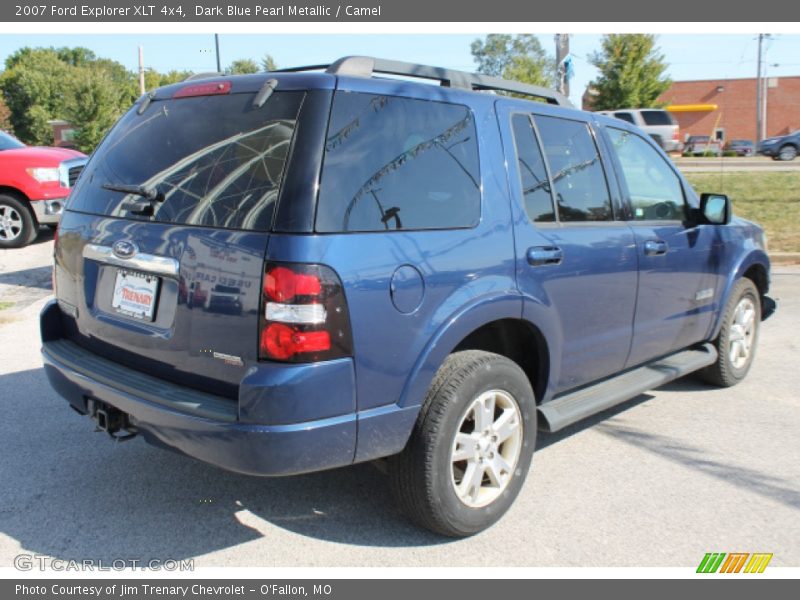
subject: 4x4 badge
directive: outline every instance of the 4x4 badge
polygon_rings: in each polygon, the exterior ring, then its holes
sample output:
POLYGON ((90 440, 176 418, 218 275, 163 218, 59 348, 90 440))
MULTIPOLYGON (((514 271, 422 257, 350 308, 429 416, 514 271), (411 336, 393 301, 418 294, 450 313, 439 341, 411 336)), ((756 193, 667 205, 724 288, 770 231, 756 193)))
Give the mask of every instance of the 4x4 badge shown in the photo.
POLYGON ((133 241, 121 240, 114 244, 112 250, 114 255, 122 259, 128 259, 133 257, 138 251, 138 247, 133 241))

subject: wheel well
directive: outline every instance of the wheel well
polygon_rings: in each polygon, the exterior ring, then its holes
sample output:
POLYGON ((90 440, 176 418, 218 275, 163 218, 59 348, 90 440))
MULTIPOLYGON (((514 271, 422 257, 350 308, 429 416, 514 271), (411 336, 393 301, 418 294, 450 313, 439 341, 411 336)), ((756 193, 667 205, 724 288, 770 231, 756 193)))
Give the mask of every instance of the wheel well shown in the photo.
POLYGON ((28 204, 29 200, 26 195, 19 190, 15 188, 8 186, 4 186, 0 185, 0 194, 4 194, 11 195, 22 201, 28 204))
POLYGON ((527 321, 516 319, 502 319, 484 325, 471 333, 456 346, 454 352, 464 350, 481 350, 502 355, 517 363, 527 375, 531 383, 537 402, 543 397, 547 387, 549 372, 549 354, 545 338, 538 329, 527 321))
POLYGON ((766 294, 768 290, 768 282, 766 270, 761 264, 755 264, 750 266, 743 276, 753 281, 757 288, 762 299, 766 294))
POLYGON ((761 264, 752 264, 742 276, 749 279, 755 284, 760 296, 762 311, 762 318, 766 318, 771 312, 765 301, 765 297, 768 291, 768 279, 766 269, 761 264))

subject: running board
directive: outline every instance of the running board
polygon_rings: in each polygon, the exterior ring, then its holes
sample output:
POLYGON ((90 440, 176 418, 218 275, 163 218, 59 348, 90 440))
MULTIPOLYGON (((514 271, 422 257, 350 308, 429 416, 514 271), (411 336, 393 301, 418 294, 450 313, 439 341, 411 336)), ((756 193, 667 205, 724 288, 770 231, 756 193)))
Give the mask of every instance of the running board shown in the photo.
POLYGON ((540 424, 540 428, 554 432, 585 418, 633 398, 642 393, 655 388, 714 363, 718 355, 715 347, 708 343, 698 348, 679 352, 590 386, 554 399, 540 406, 539 411, 545 422, 540 424))

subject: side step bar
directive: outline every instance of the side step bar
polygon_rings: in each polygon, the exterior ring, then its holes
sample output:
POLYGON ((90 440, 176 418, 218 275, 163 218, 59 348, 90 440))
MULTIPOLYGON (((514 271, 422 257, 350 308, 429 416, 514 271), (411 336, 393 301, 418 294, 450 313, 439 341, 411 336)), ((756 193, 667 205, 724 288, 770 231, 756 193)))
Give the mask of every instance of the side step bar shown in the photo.
POLYGON ((539 426, 547 431, 554 432, 594 414, 612 407, 647 391, 658 387, 683 376, 714 363, 717 358, 717 349, 708 343, 698 348, 683 351, 644 365, 614 377, 556 398, 540 406, 539 411, 546 421, 539 426))

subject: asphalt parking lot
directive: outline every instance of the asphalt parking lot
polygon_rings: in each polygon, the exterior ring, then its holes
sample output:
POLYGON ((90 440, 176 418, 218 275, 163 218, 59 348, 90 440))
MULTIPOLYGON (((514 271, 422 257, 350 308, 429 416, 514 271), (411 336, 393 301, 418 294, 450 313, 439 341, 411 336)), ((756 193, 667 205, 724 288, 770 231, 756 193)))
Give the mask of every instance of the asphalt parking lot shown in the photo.
POLYGON ((53 242, 47 238, 24 250, 0 250, 0 300, 14 303, 0 313, 0 565, 11 567, 15 556, 25 552, 64 559, 138 560, 195 558, 195 566, 696 566, 707 552, 772 552, 772 566, 800 566, 800 397, 800 266, 775 268, 771 295, 779 302, 776 314, 763 324, 757 359, 747 381, 733 389, 716 390, 687 377, 557 434, 540 434, 532 471, 519 499, 503 520, 487 531, 467 540, 446 540, 409 526, 394 509, 383 473, 369 465, 292 478, 260 479, 234 475, 150 446, 139 439, 115 444, 74 412, 48 387, 39 356, 38 310, 49 294, 49 262, 53 242))

